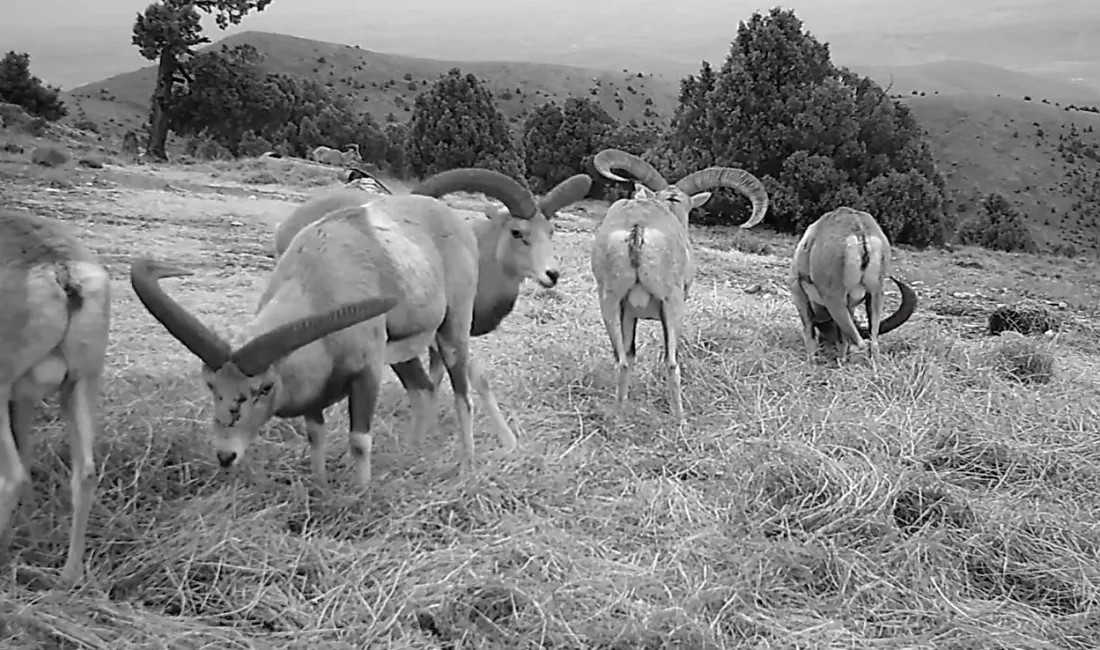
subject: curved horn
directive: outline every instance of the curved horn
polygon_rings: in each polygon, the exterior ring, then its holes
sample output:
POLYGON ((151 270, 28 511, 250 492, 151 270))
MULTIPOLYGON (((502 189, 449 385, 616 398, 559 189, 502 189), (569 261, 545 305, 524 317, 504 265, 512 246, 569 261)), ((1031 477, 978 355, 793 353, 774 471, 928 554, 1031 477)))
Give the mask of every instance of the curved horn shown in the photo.
POLYGON ((479 192, 502 202, 514 218, 531 219, 536 215, 537 207, 533 196, 513 179, 499 172, 477 168, 458 168, 439 173, 423 181, 413 189, 410 193, 439 198, 449 193, 458 191, 479 192))
POLYGON ((231 346, 208 328, 182 306, 168 296, 159 284, 160 278, 190 276, 192 272, 158 263, 146 258, 132 262, 130 274, 132 288, 149 313, 162 324, 169 333, 213 370, 219 369, 231 357, 231 346))
POLYGON ((567 206, 577 202, 585 198, 590 190, 592 183, 591 177, 586 174, 577 174, 561 182, 542 198, 539 204, 541 212, 548 218, 552 218, 557 211, 567 206))
POLYGON ((761 222, 766 215, 769 204, 766 188, 760 180, 750 173, 742 169, 725 167, 711 167, 688 174, 675 185, 690 196, 703 191, 721 187, 737 190, 752 202, 753 212, 749 220, 741 225, 741 228, 749 228, 761 222))
POLYGON ((657 170, 649 163, 640 157, 620 150, 611 148, 600 151, 593 159, 593 166, 604 177, 613 180, 624 182, 634 180, 645 185, 654 191, 664 190, 669 184, 657 170), (614 173, 612 169, 618 169, 629 173, 633 178, 624 178, 614 173))
MULTIPOLYGON (((879 334, 883 335, 895 329, 905 323, 913 314, 917 305, 917 297, 915 292, 904 282, 890 275, 891 280, 896 284, 901 294, 901 305, 893 314, 880 323, 879 334)), ((858 328, 863 339, 870 339, 870 333, 868 329, 862 327, 858 328)))
POLYGON ((349 171, 348 177, 345 183, 350 183, 361 178, 370 178, 377 186, 388 194, 393 196, 393 191, 378 178, 372 174, 361 168, 357 167, 353 167, 349 171))
POLYGON ((297 349, 335 332, 386 313, 398 305, 399 299, 393 296, 385 296, 342 305, 326 313, 307 317, 281 325, 254 338, 233 353, 230 360, 247 376, 255 376, 263 372, 274 363, 297 349))

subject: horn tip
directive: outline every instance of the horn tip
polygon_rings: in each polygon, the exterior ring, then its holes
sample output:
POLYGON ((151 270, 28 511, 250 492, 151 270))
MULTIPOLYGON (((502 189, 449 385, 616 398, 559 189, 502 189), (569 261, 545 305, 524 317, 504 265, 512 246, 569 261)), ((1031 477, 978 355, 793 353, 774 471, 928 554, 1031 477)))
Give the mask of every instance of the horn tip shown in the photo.
POLYGON ((189 276, 195 275, 193 271, 145 257, 134 259, 131 264, 131 273, 153 275, 159 278, 165 278, 189 276))

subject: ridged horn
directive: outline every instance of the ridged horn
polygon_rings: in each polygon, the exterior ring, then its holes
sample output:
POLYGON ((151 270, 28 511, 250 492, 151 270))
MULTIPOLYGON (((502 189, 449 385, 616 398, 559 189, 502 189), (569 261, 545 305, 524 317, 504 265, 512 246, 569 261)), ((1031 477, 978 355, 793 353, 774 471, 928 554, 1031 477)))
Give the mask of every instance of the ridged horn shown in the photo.
MULTIPOLYGON (((915 292, 904 282, 890 275, 891 280, 896 284, 901 294, 901 304, 893 314, 880 323, 879 334, 883 335, 897 328, 906 322, 914 313, 918 300, 915 292)), ((870 339, 870 332, 868 328, 859 327, 860 334, 865 339, 870 339)))
POLYGON ((593 165, 599 174, 609 179, 624 182, 636 181, 655 191, 661 191, 670 185, 657 170, 649 163, 640 157, 621 150, 611 148, 600 151, 593 159, 593 165), (625 178, 613 173, 614 168, 631 174, 632 178, 625 178))
POLYGON ((541 212, 548 218, 552 218, 557 211, 567 206, 577 202, 585 198, 590 190, 592 183, 591 177, 586 174, 577 174, 561 182, 543 197, 539 205, 541 212))
POLYGON ((766 215, 769 204, 766 188, 760 180, 750 173, 742 169, 725 167, 711 167, 691 173, 675 184, 689 196, 705 191, 721 187, 737 190, 752 202, 753 208, 752 215, 748 221, 742 224, 740 228, 749 228, 761 222, 766 215))
POLYGON ((412 189, 411 193, 439 198, 449 193, 460 191, 481 193, 498 200, 502 202, 513 216, 522 219, 530 219, 534 217, 538 208, 532 195, 513 179, 499 172, 477 168, 458 168, 439 173, 425 180, 412 189))
POLYGON ((192 272, 142 258, 131 263, 131 284, 137 296, 146 309, 168 332, 201 360, 208 367, 215 371, 231 358, 231 346, 170 297, 158 283, 161 278, 190 276, 192 272))
POLYGON ((372 174, 358 167, 354 167, 349 170, 348 179, 344 182, 349 183, 362 178, 368 178, 374 182, 377 186, 389 195, 393 195, 393 191, 378 178, 372 174))
POLYGON ((388 312, 398 304, 399 299, 392 295, 345 304, 323 314, 310 316, 284 324, 254 338, 233 353, 230 359, 246 376, 255 376, 262 373, 274 363, 299 348, 338 331, 388 312))

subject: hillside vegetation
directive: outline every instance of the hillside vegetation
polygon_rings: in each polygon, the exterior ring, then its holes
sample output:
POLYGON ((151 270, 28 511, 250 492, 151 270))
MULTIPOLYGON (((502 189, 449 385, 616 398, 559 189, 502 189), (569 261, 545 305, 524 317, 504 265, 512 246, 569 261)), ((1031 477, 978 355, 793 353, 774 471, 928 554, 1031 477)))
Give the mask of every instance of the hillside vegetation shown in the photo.
MULTIPOLYGON (((453 62, 385 54, 350 46, 262 32, 243 32, 223 39, 205 49, 251 44, 264 57, 262 65, 266 71, 301 76, 320 81, 336 92, 347 96, 356 108, 367 112, 379 122, 408 120, 416 96, 451 68, 457 67, 482 79, 497 99, 500 109, 513 125, 519 125, 528 112, 550 99, 561 103, 570 96, 592 98, 620 122, 656 123, 669 119, 676 104, 676 81, 628 69, 612 71, 548 64, 512 62, 453 62)), ((80 87, 64 94, 76 113, 114 133, 139 127, 147 121, 149 100, 154 88, 155 66, 150 66, 80 87)))
MULTIPOLYGON (((854 68, 885 85, 893 74, 894 88, 928 134, 933 155, 947 182, 949 202, 956 220, 971 216, 983 193, 1001 192, 1020 210, 1041 241, 1053 246, 1071 244, 1078 249, 1094 248, 1100 229, 1094 216, 1100 206, 1094 191, 1097 163, 1086 154, 1057 152, 1074 131, 1084 150, 1098 141, 1087 129, 1100 119, 1096 114, 1062 110, 1065 103, 1056 99, 1077 91, 1075 85, 972 62, 952 61, 915 66, 854 68), (910 95, 914 91, 926 93, 923 98, 910 95)), ((666 122, 675 108, 678 90, 673 82, 659 76, 545 64, 502 62, 449 62, 376 53, 358 48, 277 34, 244 31, 211 46, 251 44, 262 54, 264 70, 318 79, 382 123, 393 120, 404 122, 410 117, 415 97, 453 65, 474 74, 489 88, 516 136, 529 112, 551 99, 560 104, 568 97, 592 98, 619 122, 666 122)), ((95 125, 105 137, 113 139, 128 129, 138 129, 146 122, 155 69, 151 66, 82 87, 64 95, 70 105, 70 122, 95 125)))
POLYGON ((1045 99, 1062 103, 1100 103, 1100 90, 1085 84, 1046 77, 969 60, 943 60, 926 63, 909 65, 850 65, 854 71, 869 76, 884 87, 893 81, 892 91, 906 95, 918 93, 945 95, 971 95, 1016 97, 1031 96, 1037 101, 1045 99))
POLYGON ((1100 132, 1100 114, 1068 110, 1059 106, 1014 98, 925 96, 904 100, 929 136, 930 145, 947 184, 948 208, 960 220, 975 213, 983 196, 993 191, 1002 194, 1026 217, 1035 234, 1049 245, 1070 244, 1080 250, 1100 247, 1100 132))

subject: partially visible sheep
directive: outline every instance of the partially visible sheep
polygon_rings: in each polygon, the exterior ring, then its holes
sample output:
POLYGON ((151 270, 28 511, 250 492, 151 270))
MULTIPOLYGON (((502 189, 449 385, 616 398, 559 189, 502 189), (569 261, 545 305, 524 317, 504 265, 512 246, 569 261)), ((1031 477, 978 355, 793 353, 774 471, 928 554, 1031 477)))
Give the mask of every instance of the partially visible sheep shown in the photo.
POLYGON ((352 143, 348 145, 348 150, 342 152, 332 148, 324 146, 319 146, 310 152, 310 157, 313 161, 328 165, 337 166, 351 166, 361 163, 361 158, 357 144, 352 143))

